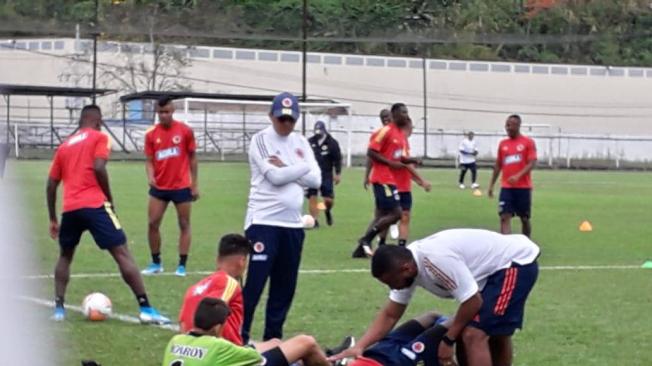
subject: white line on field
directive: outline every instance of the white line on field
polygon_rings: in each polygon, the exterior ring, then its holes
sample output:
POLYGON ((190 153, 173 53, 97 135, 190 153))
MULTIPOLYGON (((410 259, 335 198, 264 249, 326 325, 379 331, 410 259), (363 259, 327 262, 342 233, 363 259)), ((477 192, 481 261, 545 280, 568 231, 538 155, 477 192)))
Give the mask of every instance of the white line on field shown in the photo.
MULTIPOLYGON (((641 269, 641 265, 579 265, 575 266, 569 265, 561 265, 557 266, 540 266, 540 270, 553 271, 561 271, 612 270, 624 270, 641 269)), ((307 269, 305 270, 300 270, 300 274, 326 274, 349 273, 368 273, 369 269, 307 269)), ((76 273, 71 275, 71 278, 101 278, 120 277, 120 273, 76 273)), ((21 277, 25 279, 52 279, 54 274, 43 274, 39 275, 30 275, 21 277)), ((211 271, 196 271, 192 272, 188 272, 188 275, 208 275, 214 273, 211 271)), ((174 276, 175 272, 164 272, 153 276, 174 276)))
MULTIPOLYGON (((18 299, 36 304, 47 307, 54 308, 55 305, 53 301, 46 300, 34 297, 26 296, 18 296, 18 299)), ((136 324, 141 324, 139 319, 136 317, 123 314, 115 313, 110 314, 110 318, 118 320, 124 322, 136 324)), ((179 328, 177 324, 161 325, 153 324, 151 325, 159 328, 173 331, 178 332, 179 328)), ((66 304, 65 306, 66 310, 72 310, 76 312, 82 313, 82 308, 78 306, 66 304)))

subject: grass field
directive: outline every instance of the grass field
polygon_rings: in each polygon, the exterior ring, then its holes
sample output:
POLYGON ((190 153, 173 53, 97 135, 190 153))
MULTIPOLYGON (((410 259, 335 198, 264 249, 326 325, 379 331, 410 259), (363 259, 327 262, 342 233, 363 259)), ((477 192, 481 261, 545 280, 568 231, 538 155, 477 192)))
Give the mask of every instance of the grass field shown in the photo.
MULTIPOLYGON (((533 238, 542 248, 541 265, 545 267, 528 303, 525 330, 515 336, 515 365, 651 365, 652 348, 646 347, 652 334, 652 319, 649 315, 652 304, 652 272, 635 268, 593 268, 585 269, 557 267, 639 265, 652 254, 652 175, 644 173, 604 172, 537 171, 534 177, 533 238), (594 232, 581 233, 576 229, 584 218, 593 222, 594 232)), ((366 272, 334 272, 328 273, 303 273, 300 277, 297 294, 285 328, 286 336, 302 332, 313 333, 322 344, 333 344, 346 334, 360 335, 386 298, 387 290, 366 272)), ((101 323, 88 323, 79 314, 70 312, 67 322, 52 325, 66 365, 77 365, 82 358, 94 358, 104 365, 160 365, 163 349, 172 331, 111 320, 101 323)), ((241 232, 248 189, 248 167, 244 164, 204 163, 199 165, 201 198, 193 207, 193 243, 188 271, 209 271, 213 269, 217 238, 228 232, 241 232)), ((344 172, 342 184, 338 187, 334 226, 308 232, 302 262, 302 270, 368 269, 368 261, 349 258, 354 242, 370 219, 372 196, 361 188, 362 169, 349 169, 344 172)), ((455 183, 456 170, 425 170, 424 175, 433 182, 433 191, 428 194, 416 189, 411 238, 419 238, 444 228, 461 227, 497 228, 496 201, 472 196, 469 190, 460 191, 455 183)), ((111 181, 118 215, 128 235, 130 247, 142 268, 149 260, 146 238, 146 180, 142 163, 112 162, 110 166, 111 181)), ((44 186, 48 162, 13 162, 9 168, 9 179, 19 179, 38 249, 36 256, 42 275, 51 273, 57 254, 57 245, 48 238, 44 186)), ((78 304, 90 291, 101 291, 112 297, 115 312, 136 315, 137 307, 131 293, 118 277, 102 278, 74 278, 69 286, 67 303, 78 304)), ((165 313, 176 319, 183 291, 202 276, 195 274, 183 279, 171 276, 147 277, 146 282, 151 302, 165 313)), ((89 236, 85 236, 76 256, 72 273, 115 273, 116 268, 109 256, 95 248, 89 236)), ((176 263, 176 215, 170 210, 163 225, 163 260, 167 270, 173 270, 176 263)), ((409 316, 433 308, 449 313, 456 305, 450 301, 437 299, 421 291, 409 307, 409 316)), ((51 279, 40 280, 44 300, 52 298, 51 279)), ((262 314, 258 313, 253 335, 261 337, 262 314)), ((480 183, 486 185, 490 173, 480 171, 480 183)))

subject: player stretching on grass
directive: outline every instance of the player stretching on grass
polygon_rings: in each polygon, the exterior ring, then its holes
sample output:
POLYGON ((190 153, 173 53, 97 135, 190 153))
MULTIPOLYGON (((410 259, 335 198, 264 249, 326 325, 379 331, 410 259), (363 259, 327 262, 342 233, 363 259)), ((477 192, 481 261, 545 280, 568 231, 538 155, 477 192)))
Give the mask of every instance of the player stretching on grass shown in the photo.
POLYGON ((57 149, 50 169, 46 192, 50 223, 49 228, 50 236, 54 239, 59 238, 60 254, 55 270, 55 311, 53 319, 59 321, 65 319, 64 298, 70 275, 70 268, 76 248, 84 231, 90 231, 97 245, 110 253, 118 265, 123 278, 136 296, 140 309, 140 320, 144 323, 169 323, 169 319, 161 315, 150 305, 141 276, 127 247, 126 237, 116 216, 113 211, 113 203, 106 166, 110 152, 110 141, 107 135, 101 132, 102 117, 99 107, 93 105, 84 107, 81 112, 78 132, 66 139, 57 149), (64 184, 63 211, 60 227, 57 219, 56 208, 57 189, 60 182, 64 184))
POLYGON ((191 202, 199 199, 198 182, 198 167, 195 151, 196 147, 193 131, 188 125, 173 119, 174 108, 171 97, 163 97, 158 101, 157 108, 159 123, 147 131, 145 139, 146 171, 149 185, 148 236, 152 262, 142 273, 148 275, 164 272, 161 262, 161 244, 160 225, 169 202, 173 202, 177 212, 180 233, 179 240, 179 260, 175 275, 180 276, 186 276, 186 264, 191 243, 191 202))
POLYGON ((520 133, 521 118, 517 115, 512 115, 507 118, 505 126, 508 138, 501 141, 498 148, 497 157, 488 191, 489 198, 493 198, 493 188, 498 177, 502 173, 502 181, 499 202, 500 228, 502 234, 511 234, 511 221, 514 215, 519 216, 522 224, 522 233, 530 238, 531 232, 531 203, 532 187, 531 172, 537 162, 536 146, 532 139, 520 133))

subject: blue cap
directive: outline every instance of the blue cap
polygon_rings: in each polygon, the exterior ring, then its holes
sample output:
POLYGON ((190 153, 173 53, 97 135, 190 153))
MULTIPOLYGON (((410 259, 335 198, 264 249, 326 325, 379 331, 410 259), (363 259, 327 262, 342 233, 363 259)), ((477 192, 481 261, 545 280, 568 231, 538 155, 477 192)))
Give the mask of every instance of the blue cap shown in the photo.
POLYGON ((293 117, 295 121, 299 119, 300 112, 298 99, 292 94, 287 92, 283 92, 275 97, 273 101, 271 109, 271 113, 274 117, 289 116, 293 117))
POLYGON ((325 133, 326 131, 326 126, 324 122, 322 121, 317 121, 314 126, 314 131, 319 130, 325 133))

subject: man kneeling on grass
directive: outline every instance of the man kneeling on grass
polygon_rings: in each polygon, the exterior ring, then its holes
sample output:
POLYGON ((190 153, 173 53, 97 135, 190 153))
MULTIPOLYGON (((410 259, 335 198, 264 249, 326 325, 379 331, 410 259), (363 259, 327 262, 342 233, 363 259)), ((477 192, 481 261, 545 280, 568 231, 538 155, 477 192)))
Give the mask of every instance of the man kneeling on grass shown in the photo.
POLYGON ((244 346, 238 346, 222 338, 221 333, 225 322, 230 312, 228 305, 222 300, 214 298, 204 298, 198 305, 194 319, 194 328, 188 333, 174 336, 167 345, 162 366, 206 366, 210 365, 231 366, 255 366, 259 365, 272 366, 287 366, 292 363, 302 361, 305 366, 327 366, 331 365, 313 337, 305 335, 299 335, 283 342, 279 341, 277 346, 268 351, 261 353, 252 348, 244 346))

